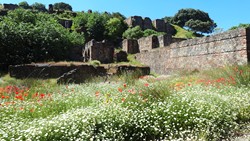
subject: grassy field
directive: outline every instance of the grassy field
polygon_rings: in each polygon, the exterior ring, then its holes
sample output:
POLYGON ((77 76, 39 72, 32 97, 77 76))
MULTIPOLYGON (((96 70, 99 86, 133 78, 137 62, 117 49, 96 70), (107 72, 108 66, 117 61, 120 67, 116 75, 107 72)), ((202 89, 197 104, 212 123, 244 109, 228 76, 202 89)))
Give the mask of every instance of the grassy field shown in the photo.
POLYGON ((34 80, 30 79, 22 80, 17 80, 8 76, 2 76, 0 83, 0 140, 62 140, 116 140, 118 141, 139 140, 215 140, 228 139, 240 135, 243 131, 248 133, 249 129, 242 125, 249 125, 250 119, 250 66, 235 66, 207 71, 173 75, 168 77, 160 76, 156 77, 152 76, 139 77, 133 73, 129 73, 111 78, 109 82, 101 82, 102 78, 96 78, 94 82, 78 85, 74 84, 62 85, 57 85, 55 80, 34 80))

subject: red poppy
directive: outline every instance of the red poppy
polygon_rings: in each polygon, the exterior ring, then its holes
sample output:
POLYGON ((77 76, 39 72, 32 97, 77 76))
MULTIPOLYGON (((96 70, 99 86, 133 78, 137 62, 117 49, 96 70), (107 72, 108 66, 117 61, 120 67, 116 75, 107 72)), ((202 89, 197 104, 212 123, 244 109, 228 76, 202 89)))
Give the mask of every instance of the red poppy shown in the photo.
POLYGON ((125 102, 125 98, 122 98, 122 102, 125 102))
POLYGON ((123 85, 125 89, 127 86, 127 84, 125 83, 123 85))
POLYGON ((98 97, 100 93, 97 91, 95 93, 96 98, 97 97, 98 97))
POLYGON ((148 87, 150 85, 147 83, 145 83, 144 86, 148 87))
POLYGON ((122 88, 118 88, 118 91, 121 92, 123 91, 122 88))
POLYGON ((40 93, 40 98, 42 98, 42 100, 45 96, 46 95, 42 93, 41 95, 40 93))

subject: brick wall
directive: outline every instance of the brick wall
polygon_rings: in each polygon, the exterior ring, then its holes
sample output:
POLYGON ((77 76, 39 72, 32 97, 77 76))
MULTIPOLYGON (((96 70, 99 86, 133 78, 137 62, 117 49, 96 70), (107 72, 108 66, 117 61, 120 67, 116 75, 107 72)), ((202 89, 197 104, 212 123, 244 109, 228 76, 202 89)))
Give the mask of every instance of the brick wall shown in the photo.
POLYGON ((161 48, 152 49, 147 52, 143 52, 136 54, 136 59, 146 65, 150 66, 151 71, 161 74, 168 74, 175 71, 182 70, 193 70, 197 69, 200 70, 204 69, 208 69, 212 67, 219 67, 227 65, 238 64, 247 64, 250 59, 250 29, 240 28, 242 29, 238 29, 231 31, 229 31, 209 37, 205 37, 192 39, 179 42, 173 43, 168 46, 161 48))

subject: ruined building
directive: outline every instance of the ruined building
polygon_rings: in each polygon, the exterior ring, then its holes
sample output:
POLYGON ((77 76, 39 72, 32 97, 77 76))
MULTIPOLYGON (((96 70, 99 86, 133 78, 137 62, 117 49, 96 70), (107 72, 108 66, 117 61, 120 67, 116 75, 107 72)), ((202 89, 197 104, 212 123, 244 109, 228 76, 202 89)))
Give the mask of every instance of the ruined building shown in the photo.
POLYGON ((114 48, 113 44, 105 40, 101 41, 103 42, 98 42, 93 39, 92 40, 87 43, 86 43, 85 47, 83 51, 83 55, 84 61, 85 62, 93 60, 97 60, 101 62, 102 63, 111 63, 113 62, 114 48))
POLYGON ((147 17, 143 18, 140 16, 132 16, 128 18, 125 21, 128 25, 130 27, 140 26, 141 28, 141 29, 145 30, 147 29, 151 29, 155 30, 159 32, 165 32, 172 35, 175 31, 174 27, 170 24, 165 22, 165 21, 161 19, 157 19, 153 21, 151 21, 151 19, 147 17))
POLYGON ((134 54, 151 50, 155 48, 168 46, 172 43, 179 42, 187 39, 181 38, 174 38, 170 35, 166 34, 168 35, 154 36, 143 37, 137 40, 131 39, 124 39, 122 43, 122 45, 123 51, 124 51, 130 54, 134 54))

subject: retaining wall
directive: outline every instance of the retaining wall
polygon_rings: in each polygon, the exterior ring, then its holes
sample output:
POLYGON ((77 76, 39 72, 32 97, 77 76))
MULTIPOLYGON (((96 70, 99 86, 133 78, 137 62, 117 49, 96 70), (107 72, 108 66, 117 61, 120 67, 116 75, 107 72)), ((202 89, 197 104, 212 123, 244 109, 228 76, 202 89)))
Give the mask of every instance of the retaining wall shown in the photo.
POLYGON ((155 72, 159 74, 169 74, 175 71, 184 70, 191 70, 191 71, 196 69, 201 70, 208 69, 214 67, 221 67, 227 65, 240 64, 247 64, 250 59, 250 29, 240 28, 242 29, 238 29, 207 37, 197 38, 183 41, 174 43, 162 48, 158 48, 152 49, 146 52, 143 52, 136 54, 136 59, 141 62, 150 67, 151 71, 155 72))

